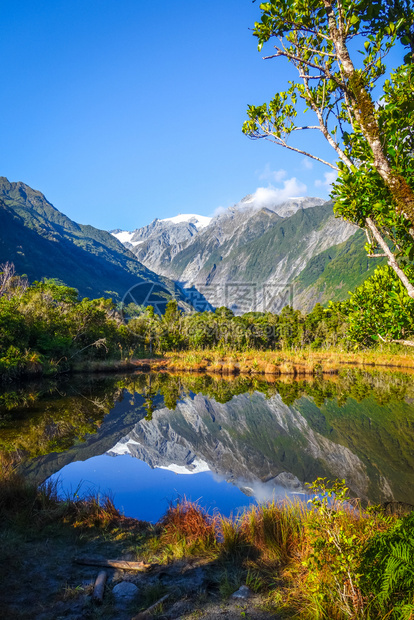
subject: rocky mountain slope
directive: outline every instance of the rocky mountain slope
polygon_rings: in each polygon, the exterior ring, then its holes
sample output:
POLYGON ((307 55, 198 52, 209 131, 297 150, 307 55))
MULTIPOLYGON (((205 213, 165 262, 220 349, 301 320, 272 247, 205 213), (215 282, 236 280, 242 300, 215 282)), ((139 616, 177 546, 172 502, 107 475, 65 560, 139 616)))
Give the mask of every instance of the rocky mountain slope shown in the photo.
POLYGON ((156 274, 140 263, 134 255, 110 233, 87 225, 77 224, 55 208, 40 191, 34 190, 22 182, 11 183, 4 177, 0 177, 0 264, 9 261, 14 263, 17 273, 27 275, 30 281, 39 280, 44 277, 57 278, 79 290, 80 295, 91 297, 109 296, 121 299, 130 288, 134 287, 135 297, 139 304, 141 295, 145 298, 147 294, 146 286, 139 286, 148 282, 155 282, 154 295, 166 290, 177 297, 184 305, 186 298, 180 288, 168 278, 156 274))
POLYGON ((216 216, 205 227, 199 228, 189 222, 174 223, 157 220, 131 234, 130 241, 136 245, 126 244, 142 263, 151 269, 185 285, 194 285, 215 306, 227 305, 237 313, 256 310, 278 312, 287 302, 302 310, 310 310, 317 302, 345 299, 348 291, 362 282, 373 270, 378 262, 368 259, 363 248, 365 242, 362 230, 333 216, 332 203, 316 198, 302 198, 290 199, 281 204, 260 203, 255 196, 248 196, 239 203, 216 216))

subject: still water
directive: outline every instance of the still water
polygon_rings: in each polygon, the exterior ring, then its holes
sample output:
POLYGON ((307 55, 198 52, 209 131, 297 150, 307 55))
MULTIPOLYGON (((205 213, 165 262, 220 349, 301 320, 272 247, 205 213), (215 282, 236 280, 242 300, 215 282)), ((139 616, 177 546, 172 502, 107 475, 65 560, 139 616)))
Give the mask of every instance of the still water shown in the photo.
POLYGON ((239 377, 231 380, 202 376, 182 376, 162 374, 143 374, 123 376, 72 377, 56 382, 31 384, 21 388, 9 388, 0 395, 0 450, 10 452, 19 463, 19 469, 26 476, 39 482, 49 479, 57 481, 61 494, 84 495, 95 493, 111 495, 117 507, 126 515, 155 522, 164 514, 170 503, 184 497, 198 502, 207 509, 229 515, 252 503, 293 496, 306 497, 306 484, 319 476, 345 479, 353 495, 373 504, 394 501, 414 504, 414 378, 408 375, 371 373, 349 370, 334 379, 309 382, 283 382, 239 377))

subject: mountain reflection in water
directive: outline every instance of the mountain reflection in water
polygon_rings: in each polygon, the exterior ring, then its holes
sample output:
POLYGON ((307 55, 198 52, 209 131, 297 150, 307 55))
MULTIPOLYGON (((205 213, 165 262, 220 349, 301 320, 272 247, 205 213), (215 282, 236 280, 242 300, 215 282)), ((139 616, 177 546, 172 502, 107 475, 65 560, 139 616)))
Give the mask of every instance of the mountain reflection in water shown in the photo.
POLYGON ((85 383, 69 377, 63 384, 31 388, 31 398, 23 391, 10 391, 0 396, 0 448, 19 455, 22 473, 40 481, 59 475, 65 490, 76 489, 81 479, 89 489, 113 492, 116 502, 128 515, 155 520, 178 495, 184 495, 205 505, 229 512, 250 503, 306 492, 305 484, 320 476, 344 479, 354 495, 371 502, 399 501, 414 504, 414 379, 404 374, 367 373, 359 370, 347 371, 333 380, 283 382, 241 377, 230 380, 203 375, 183 376, 160 374, 91 378, 85 383), (146 516, 151 505, 155 507, 151 517, 146 516))

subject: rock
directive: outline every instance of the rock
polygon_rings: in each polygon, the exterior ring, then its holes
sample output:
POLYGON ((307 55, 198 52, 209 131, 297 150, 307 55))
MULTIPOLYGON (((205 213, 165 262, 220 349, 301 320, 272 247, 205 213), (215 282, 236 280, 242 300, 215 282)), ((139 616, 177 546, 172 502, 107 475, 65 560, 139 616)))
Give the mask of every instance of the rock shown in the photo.
POLYGON ((176 620, 174 619, 181 618, 185 613, 189 613, 192 609, 192 606, 190 602, 181 600, 174 603, 167 613, 167 617, 171 620, 176 620))
POLYGON ((126 602, 131 600, 135 597, 138 592, 137 586, 130 582, 126 581, 122 581, 113 588, 112 592, 117 602, 126 602))
POLYGON ((246 599, 251 597, 253 593, 252 592, 247 586, 243 585, 237 590, 237 591, 232 594, 230 598, 241 599, 246 599))

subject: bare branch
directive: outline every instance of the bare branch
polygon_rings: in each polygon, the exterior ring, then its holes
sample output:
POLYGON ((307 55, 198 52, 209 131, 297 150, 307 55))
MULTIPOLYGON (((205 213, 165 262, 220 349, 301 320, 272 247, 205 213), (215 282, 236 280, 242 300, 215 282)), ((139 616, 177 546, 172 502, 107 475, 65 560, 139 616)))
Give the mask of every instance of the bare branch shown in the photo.
POLYGON ((343 9, 341 0, 337 0, 338 15, 339 29, 339 30, 342 34, 344 37, 344 28, 343 9))
POLYGON ((411 283, 402 269, 400 268, 394 255, 381 235, 378 229, 372 219, 370 217, 366 218, 366 223, 378 244, 383 250, 388 260, 388 263, 395 272, 400 279, 406 289, 409 296, 414 300, 414 287, 411 283))
MULTIPOLYGON (((320 125, 320 129, 324 136, 328 142, 334 149, 337 153, 340 158, 345 164, 349 169, 353 165, 351 161, 339 146, 337 142, 333 139, 324 122, 322 114, 320 110, 313 100, 308 84, 307 79, 304 79, 304 83, 308 99, 309 104, 314 111, 318 119, 320 125)), ((338 167, 333 168, 338 170, 338 167)))
POLYGON ((385 343, 394 343, 401 344, 407 346, 413 346, 414 348, 414 341, 410 341, 401 339, 386 339, 379 334, 377 334, 380 339, 381 340, 385 343))
MULTIPOLYGON (((330 57, 336 59, 336 55, 333 53, 328 52, 324 50, 318 50, 314 48, 307 46, 305 50, 311 52, 317 55, 322 55, 330 57)), ((296 47, 303 50, 303 46, 296 42, 292 41, 292 44, 296 47)))
POLYGON ((303 130, 311 129, 315 129, 320 131, 320 127, 318 126, 295 126, 292 130, 292 131, 303 130))
POLYGON ((274 143, 301 154, 320 162, 328 166, 334 170, 339 171, 339 168, 333 164, 317 156, 307 152, 301 149, 294 147, 290 145, 284 140, 274 135, 270 130, 265 128, 261 124, 256 121, 258 126, 262 132, 262 135, 258 132, 248 135, 252 139, 266 139, 274 143))
POLYGON ((364 229, 367 239, 369 245, 372 245, 372 241, 373 242, 369 235, 368 227, 364 229))
MULTIPOLYGON (((286 51, 284 51, 278 49, 277 53, 272 55, 263 57, 264 60, 271 59, 279 57, 286 57, 290 60, 303 64, 312 68, 318 69, 320 71, 324 69, 321 66, 311 62, 305 60, 286 51)), ((326 77, 331 77, 330 72, 326 77)))
POLYGON ((331 37, 328 36, 323 34, 320 30, 315 30, 311 28, 296 24, 296 23, 286 20, 284 23, 287 25, 289 25, 291 29, 296 31, 297 32, 302 32, 312 34, 325 40, 331 42, 331 37))
POLYGON ((315 76, 309 75, 304 75, 300 74, 299 77, 303 79, 319 79, 317 80, 325 79, 326 81, 326 76, 324 75, 319 75, 315 76))

